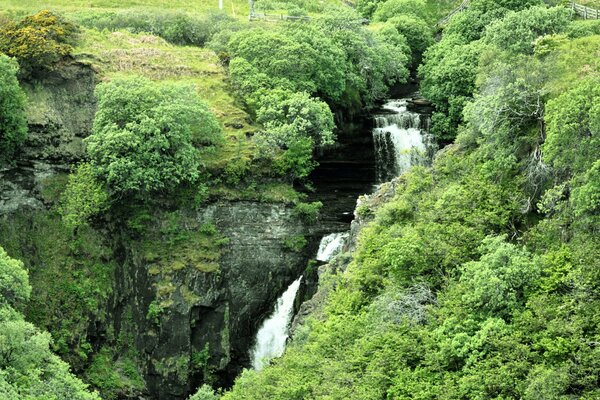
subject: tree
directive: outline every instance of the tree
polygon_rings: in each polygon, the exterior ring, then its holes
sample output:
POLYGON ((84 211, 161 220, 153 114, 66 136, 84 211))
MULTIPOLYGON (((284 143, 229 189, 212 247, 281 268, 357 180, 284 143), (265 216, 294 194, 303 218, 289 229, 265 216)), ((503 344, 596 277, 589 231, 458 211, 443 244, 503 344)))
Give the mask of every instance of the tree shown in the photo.
POLYGON ((21 67, 21 72, 26 75, 52 68, 56 63, 72 52, 72 48, 78 31, 77 27, 60 16, 44 9, 35 15, 28 16, 19 22, 10 21, 0 29, 0 50, 9 56, 17 58, 21 67))
POLYGON ((535 6, 519 12, 510 12, 502 19, 496 21, 487 28, 485 35, 485 42, 500 49, 506 50, 512 53, 533 54, 535 40, 541 36, 560 33, 565 30, 570 22, 570 11, 564 7, 555 7, 549 9, 543 6, 535 6))
MULTIPOLYGON (((230 51, 232 58, 232 63, 238 58, 242 58, 262 74, 266 75, 275 86, 284 87, 294 91, 304 91, 312 95, 318 95, 328 101, 334 101, 340 98, 345 89, 345 75, 348 68, 342 49, 335 46, 331 39, 315 26, 310 24, 292 24, 276 28, 266 29, 256 29, 240 32, 234 35, 230 42, 230 51)), ((230 72, 235 83, 241 81, 237 75, 237 70, 232 69, 230 72)), ((252 78, 245 75, 244 79, 252 78)))
POLYGON ((433 33, 428 23, 423 19, 413 15, 399 15, 387 20, 389 24, 395 27, 397 31, 407 39, 407 42, 412 52, 412 62, 415 67, 417 66, 421 56, 425 51, 433 42, 433 33))
POLYGON ((167 191, 184 182, 193 182, 198 178, 200 163, 198 152, 194 145, 213 144, 219 140, 221 131, 218 122, 207 106, 198 96, 193 86, 169 83, 155 83, 140 77, 116 79, 98 86, 96 92, 99 102, 92 134, 86 141, 91 166, 111 194, 118 196, 131 194, 143 197, 152 192, 167 191))
POLYGON ((5 55, 0 54, 0 166, 3 162, 10 161, 15 151, 21 143, 25 140, 27 133, 27 122, 25 112, 26 97, 19 85, 16 75, 18 70, 18 66, 16 62, 5 55))
POLYGON ((23 317, 15 308, 22 308, 28 300, 31 290, 27 274, 22 262, 9 257, 1 246, 0 249, 0 398, 5 399, 49 400, 99 400, 98 394, 87 392, 87 386, 77 378, 70 373, 68 365, 50 351, 52 340, 50 334, 39 330, 32 324, 25 321, 23 317))
POLYGON ((544 159, 562 175, 572 176, 574 174, 585 172, 597 158, 600 153, 600 79, 592 76, 585 79, 578 83, 572 88, 558 97, 548 102, 545 118, 547 125, 547 137, 543 147, 544 159))
POLYGON ((65 224, 70 227, 75 228, 88 222, 94 216, 99 214, 107 209, 109 205, 109 196, 103 184, 99 182, 96 173, 90 164, 82 163, 74 173, 69 176, 69 181, 65 190, 62 196, 60 210, 65 224))
POLYGON ((373 16, 374 20, 383 22, 400 15, 410 15, 417 18, 426 19, 426 5, 424 0, 387 0, 379 5, 373 16))
POLYGON ((472 96, 475 89, 476 79, 480 56, 484 48, 479 41, 466 44, 460 36, 451 35, 434 45, 425 53, 424 60, 418 72, 421 79, 421 89, 424 96, 433 102, 436 108, 432 118, 432 133, 440 140, 444 142, 451 142, 457 134, 458 126, 463 121, 463 109, 472 96))
POLYGON ((8 306, 15 307, 22 305, 29 300, 31 289, 28 279, 28 275, 22 262, 9 257, 2 247, 0 247, 0 308, 8 306))
POLYGON ((303 92, 295 93, 279 90, 275 90, 270 92, 262 98, 261 105, 257 112, 257 122, 265 126, 264 134, 267 140, 285 149, 288 144, 301 138, 310 138, 316 146, 330 145, 334 143, 334 136, 333 132, 334 124, 333 116, 327 104, 315 98, 311 98, 308 94, 303 92))

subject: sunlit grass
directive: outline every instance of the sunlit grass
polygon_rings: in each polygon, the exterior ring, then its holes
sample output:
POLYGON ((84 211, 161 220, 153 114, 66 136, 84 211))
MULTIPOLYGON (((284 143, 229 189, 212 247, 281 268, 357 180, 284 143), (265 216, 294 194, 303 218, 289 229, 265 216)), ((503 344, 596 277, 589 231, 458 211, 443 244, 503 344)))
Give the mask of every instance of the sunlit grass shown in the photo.
MULTIPOLYGON (((172 0, 40 0, 0 0, 0 9, 30 12, 35 12, 44 9, 49 9, 61 12, 68 12, 85 10, 92 11, 104 11, 120 9, 141 8, 147 9, 152 8, 163 10, 182 10, 196 14, 204 14, 210 11, 214 11, 219 9, 219 0, 172 0)), ((247 0, 223 0, 223 10, 233 16, 246 18, 249 11, 249 4, 247 0)))
POLYGON ((214 52, 208 49, 190 46, 179 46, 173 45, 158 37, 145 34, 134 34, 127 32, 99 32, 93 29, 85 29, 77 46, 74 51, 75 58, 95 69, 103 80, 108 80, 117 75, 140 75, 155 80, 186 82, 196 85, 200 97, 207 102, 223 126, 226 142, 215 151, 205 155, 204 159, 210 168, 222 169, 232 160, 245 159, 249 161, 253 156, 254 148, 252 142, 247 137, 247 133, 257 130, 250 125, 248 115, 237 102, 228 83, 227 75, 214 52))

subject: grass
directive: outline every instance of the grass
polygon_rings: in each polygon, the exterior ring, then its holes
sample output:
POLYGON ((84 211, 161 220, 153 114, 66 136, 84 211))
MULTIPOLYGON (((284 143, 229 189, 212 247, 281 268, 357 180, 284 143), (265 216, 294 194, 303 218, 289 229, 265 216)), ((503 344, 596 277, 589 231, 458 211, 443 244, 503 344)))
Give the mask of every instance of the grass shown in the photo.
POLYGON ((591 8, 600 9, 600 0, 577 0, 577 3, 591 8))
MULTIPOLYGON (((120 9, 141 8, 163 10, 181 10, 196 14, 204 14, 210 11, 214 11, 218 10, 218 0, 48 0, 44 1, 34 0, 0 0, 0 8, 4 9, 30 13, 45 9, 49 9, 68 14, 69 12, 85 10, 90 11, 108 11, 120 9)), ((247 18, 249 11, 249 4, 247 0, 223 0, 223 10, 233 16, 241 18, 247 18)))
POLYGON ((232 162, 242 160, 249 162, 253 159, 256 150, 249 136, 257 129, 248 123, 249 117, 236 100, 229 86, 226 73, 213 51, 198 47, 173 45, 158 37, 145 34, 135 34, 127 32, 102 32, 92 29, 84 29, 80 42, 73 52, 76 59, 89 65, 97 71, 105 81, 119 75, 140 75, 155 80, 168 80, 193 83, 197 88, 200 97, 206 101, 221 123, 224 131, 225 143, 214 151, 206 152, 202 158, 210 170, 222 170, 232 162))

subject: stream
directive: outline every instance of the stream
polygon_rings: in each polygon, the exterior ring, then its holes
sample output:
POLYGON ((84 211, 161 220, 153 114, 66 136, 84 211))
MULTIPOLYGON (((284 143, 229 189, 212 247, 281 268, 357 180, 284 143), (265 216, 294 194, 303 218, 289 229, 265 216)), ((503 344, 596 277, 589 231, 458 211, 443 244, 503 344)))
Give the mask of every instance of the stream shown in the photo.
MULTIPOLYGON (((374 191, 377 185, 397 177, 413 166, 430 164, 436 147, 429 132, 430 118, 427 110, 419 109, 412 100, 417 93, 411 93, 402 98, 389 100, 372 117, 370 126, 354 125, 345 130, 339 144, 328 153, 324 153, 319 161, 320 165, 310 177, 316 188, 309 201, 321 201, 323 205, 319 232, 322 236, 315 259, 322 264, 328 262, 344 250, 349 234, 349 229, 357 199, 360 195, 374 191), (365 129, 369 129, 372 135, 364 135, 365 129)), ((271 315, 261 324, 250 354, 253 369, 259 370, 268 365, 271 359, 282 356, 289 336, 289 329, 296 310, 294 306, 303 277, 299 276, 277 300, 271 315)))

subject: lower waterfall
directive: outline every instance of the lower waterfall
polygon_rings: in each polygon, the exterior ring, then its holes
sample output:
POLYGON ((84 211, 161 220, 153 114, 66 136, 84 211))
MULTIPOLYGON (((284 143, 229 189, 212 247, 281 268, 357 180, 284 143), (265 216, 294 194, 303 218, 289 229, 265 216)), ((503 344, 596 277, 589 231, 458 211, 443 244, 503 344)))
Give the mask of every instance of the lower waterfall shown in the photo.
POLYGON ((271 359, 282 356, 289 333, 289 327, 293 314, 294 302, 303 277, 301 276, 292 283, 278 300, 273 313, 268 319, 264 321, 256 336, 256 344, 252 351, 252 365, 254 369, 260 370, 269 363, 271 359))

